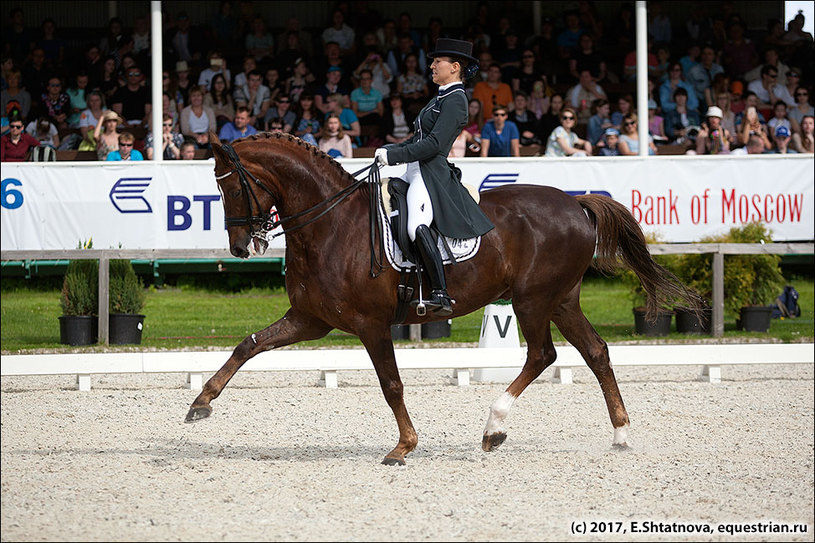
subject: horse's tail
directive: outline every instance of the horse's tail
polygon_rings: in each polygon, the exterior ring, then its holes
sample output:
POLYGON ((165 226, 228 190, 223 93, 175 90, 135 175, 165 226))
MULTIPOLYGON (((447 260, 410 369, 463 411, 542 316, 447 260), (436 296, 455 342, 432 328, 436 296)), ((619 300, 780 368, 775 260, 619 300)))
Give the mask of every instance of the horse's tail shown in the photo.
POLYGON ((647 318, 654 320, 661 306, 675 302, 699 314, 705 303, 699 295, 687 287, 671 272, 653 260, 648 249, 646 240, 639 225, 627 208, 609 197, 595 194, 576 195, 578 201, 594 220, 597 236, 596 256, 594 267, 603 272, 612 272, 620 266, 620 260, 637 275, 647 295, 647 318))

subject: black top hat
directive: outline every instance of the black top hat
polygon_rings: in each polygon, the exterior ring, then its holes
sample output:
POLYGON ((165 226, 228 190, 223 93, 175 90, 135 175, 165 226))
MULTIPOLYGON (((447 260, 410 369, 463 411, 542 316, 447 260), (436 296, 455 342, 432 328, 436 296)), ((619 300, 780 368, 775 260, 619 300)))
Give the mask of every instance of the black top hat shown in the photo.
POLYGON ((438 38, 436 42, 436 48, 434 52, 427 54, 432 58, 439 56, 446 56, 462 58, 472 62, 479 62, 472 55, 473 46, 472 42, 446 38, 438 38))

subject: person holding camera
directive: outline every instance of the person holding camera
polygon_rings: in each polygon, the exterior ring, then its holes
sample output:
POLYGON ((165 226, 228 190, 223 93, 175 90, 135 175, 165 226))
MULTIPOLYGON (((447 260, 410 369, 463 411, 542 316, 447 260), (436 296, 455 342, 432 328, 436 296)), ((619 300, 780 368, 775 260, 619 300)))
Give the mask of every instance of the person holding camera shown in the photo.
POLYGON ((731 136, 728 130, 721 126, 723 114, 721 109, 716 106, 710 106, 706 112, 707 122, 702 124, 701 128, 696 138, 696 154, 728 154, 730 151, 730 142, 731 136))
POLYGON ((371 86, 379 92, 383 98, 387 98, 390 93, 390 83, 394 79, 390 69, 379 51, 378 40, 376 36, 373 32, 368 32, 363 37, 363 41, 368 53, 353 72, 353 76, 357 82, 361 82, 363 71, 370 70, 372 78, 371 86))

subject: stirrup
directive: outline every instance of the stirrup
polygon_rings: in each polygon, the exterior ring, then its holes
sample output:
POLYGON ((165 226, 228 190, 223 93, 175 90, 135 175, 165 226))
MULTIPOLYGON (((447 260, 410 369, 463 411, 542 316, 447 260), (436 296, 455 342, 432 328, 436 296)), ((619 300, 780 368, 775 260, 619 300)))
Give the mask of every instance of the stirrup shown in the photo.
POLYGON ((427 306, 433 313, 442 316, 447 316, 453 313, 452 305, 456 302, 448 295, 446 290, 433 290, 431 293, 430 300, 425 301, 427 306))

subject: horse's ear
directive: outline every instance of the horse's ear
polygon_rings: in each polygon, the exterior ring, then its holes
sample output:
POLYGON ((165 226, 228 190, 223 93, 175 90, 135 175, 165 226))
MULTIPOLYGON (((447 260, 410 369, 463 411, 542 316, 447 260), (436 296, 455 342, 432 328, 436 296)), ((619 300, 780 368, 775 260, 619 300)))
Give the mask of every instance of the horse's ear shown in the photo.
POLYGON ((224 157, 224 154, 222 146, 223 145, 216 133, 212 131, 209 131, 208 136, 211 147, 214 155, 224 157))

